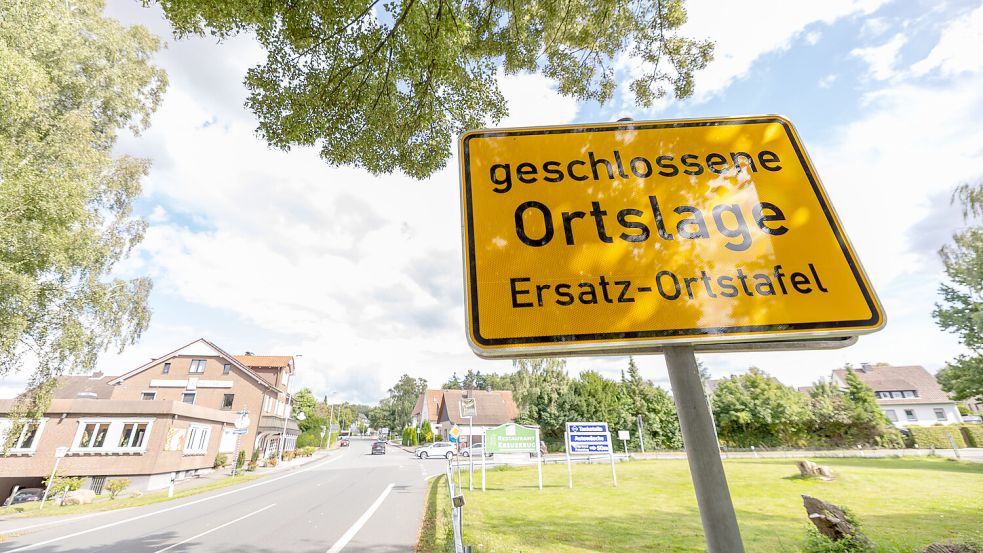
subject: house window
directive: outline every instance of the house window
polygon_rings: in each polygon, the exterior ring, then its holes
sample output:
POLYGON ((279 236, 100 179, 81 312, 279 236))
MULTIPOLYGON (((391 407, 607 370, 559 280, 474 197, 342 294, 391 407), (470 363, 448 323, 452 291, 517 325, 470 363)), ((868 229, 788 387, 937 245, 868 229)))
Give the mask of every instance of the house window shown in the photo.
POLYGON ((203 374, 205 369, 206 360, 192 360, 191 365, 189 371, 190 374, 203 374))
POLYGON ((209 426, 191 425, 188 430, 187 438, 184 450, 184 454, 203 454, 207 452, 210 433, 211 428, 209 426))
POLYGON ((155 400, 156 396, 156 392, 154 391, 150 391, 152 392, 143 392, 142 395, 142 400, 150 401, 151 400, 155 400))
POLYGON ((891 394, 892 399, 899 399, 903 398, 902 392, 898 391, 892 391, 891 394))
POLYGON ((909 391, 904 391, 903 394, 904 398, 912 398, 916 397, 914 391, 913 391, 907 390, 909 391))
POLYGON ((233 405, 234 398, 234 394, 224 394, 223 401, 221 409, 224 410, 231 410, 233 405))
POLYGON ((940 421, 946 421, 947 419, 944 409, 940 408, 935 408, 934 411, 937 420, 940 421))
POLYGON ((104 447, 106 438, 110 424, 109 422, 94 422, 85 424, 81 437, 76 447, 81 448, 100 448, 104 447))
POLYGON ((223 375, 227 375, 230 374, 231 366, 231 364, 224 364, 223 367, 223 375))
POLYGON ((913 409, 906 409, 904 410, 907 420, 910 421, 916 421, 917 419, 913 409))
POLYGON ((146 423, 124 423, 119 443, 119 448, 139 448, 143 446, 148 426, 146 423))
POLYGON ((169 374, 171 365, 172 364, 168 362, 163 364, 162 374, 169 374))
POLYGON ((189 404, 194 404, 195 402, 196 392, 187 392, 182 394, 182 402, 189 404))
MULTIPOLYGON (((39 441, 39 437, 43 430, 45 419, 35 422, 24 422, 12 443, 10 451, 14 453, 29 453, 35 450, 39 441)), ((0 418, 0 437, 4 436, 15 425, 11 420, 0 418)))
POLYGON ((898 418, 895 410, 893 409, 886 409, 888 410, 884 410, 884 413, 891 422, 897 422, 898 418))

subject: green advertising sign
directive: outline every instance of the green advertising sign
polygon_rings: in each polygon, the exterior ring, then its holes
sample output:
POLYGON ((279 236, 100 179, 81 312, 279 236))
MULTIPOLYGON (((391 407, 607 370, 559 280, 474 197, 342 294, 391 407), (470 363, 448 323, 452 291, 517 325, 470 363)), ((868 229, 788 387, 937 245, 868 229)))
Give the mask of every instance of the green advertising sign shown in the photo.
POLYGON ((536 440, 536 430, 513 423, 507 423, 486 431, 485 436, 486 444, 485 449, 486 453, 535 453, 539 449, 536 440))

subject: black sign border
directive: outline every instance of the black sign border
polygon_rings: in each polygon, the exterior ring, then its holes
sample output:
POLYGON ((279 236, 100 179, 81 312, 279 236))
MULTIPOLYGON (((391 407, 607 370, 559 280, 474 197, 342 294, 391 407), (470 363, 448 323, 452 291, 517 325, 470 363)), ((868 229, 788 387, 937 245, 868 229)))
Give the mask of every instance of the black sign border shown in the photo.
POLYGON ((462 140, 461 160, 464 176, 465 213, 467 228, 467 260, 469 295, 468 315, 473 340, 479 345, 488 347, 533 344, 557 344, 585 342, 691 337, 710 336, 723 336, 735 334, 800 331, 832 331, 845 328, 875 327, 881 323, 881 314, 856 262, 805 155, 789 122, 782 117, 755 117, 736 119, 625 123, 605 126, 565 128, 561 127, 518 130, 498 130, 480 131, 469 134, 462 140), (475 246, 470 166, 470 143, 472 139, 559 134, 608 132, 734 125, 775 124, 782 125, 827 219, 872 315, 865 320, 831 321, 800 323, 677 329, 647 331, 535 336, 516 338, 485 338, 480 334, 475 259, 475 246))

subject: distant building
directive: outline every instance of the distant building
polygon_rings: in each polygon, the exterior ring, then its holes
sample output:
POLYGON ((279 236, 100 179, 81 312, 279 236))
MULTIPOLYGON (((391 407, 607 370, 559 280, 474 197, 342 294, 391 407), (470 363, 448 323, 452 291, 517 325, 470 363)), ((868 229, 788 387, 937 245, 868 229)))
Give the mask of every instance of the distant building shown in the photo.
MULTIPOLYGON (((876 366, 865 364, 854 370, 858 377, 875 392, 878 404, 888 419, 898 427, 915 426, 927 426, 963 422, 956 405, 941 388, 934 376, 921 366, 876 366)), ((846 369, 837 369, 832 372, 832 384, 846 388, 846 369)))
MULTIPOLYGON (((251 424, 239 438, 239 448, 249 458, 255 449, 263 459, 278 451, 282 439, 287 450, 293 449, 299 430, 294 420, 288 418, 284 437, 284 419, 288 414, 287 386, 295 368, 291 356, 233 356, 207 340, 199 339, 119 376, 68 376, 60 378, 50 406, 38 422, 26 424, 13 447, 0 457, 0 500, 6 498, 12 486, 37 486, 52 471, 57 447, 69 448, 58 469, 62 475, 86 477, 85 486, 100 494, 107 478, 128 477, 134 490, 151 490, 167 487, 172 479, 178 480, 210 471, 218 453, 233 454, 238 436, 233 432, 237 411, 248 410, 251 424)), ((0 433, 13 424, 7 417, 16 401, 3 399, 0 403, 0 433)))
POLYGON ((444 390, 436 390, 428 389, 421 394, 417 401, 411 414, 411 426, 418 428, 425 420, 429 420, 432 428, 436 427, 444 390))
POLYGON ((459 437, 463 444, 480 443, 484 430, 509 422, 514 422, 520 413, 514 401, 511 391, 459 390, 426 390, 417 403, 426 405, 418 414, 417 421, 430 420, 435 436, 445 441, 449 439, 451 429, 456 425, 461 432, 459 437), (470 421, 461 414, 461 400, 465 397, 473 397, 476 401, 476 416, 470 421), (436 405, 436 413, 431 409, 436 405), (427 409, 425 417, 423 409, 427 409), (433 400, 439 398, 438 403, 433 400), (473 428, 473 435, 469 434, 473 428))

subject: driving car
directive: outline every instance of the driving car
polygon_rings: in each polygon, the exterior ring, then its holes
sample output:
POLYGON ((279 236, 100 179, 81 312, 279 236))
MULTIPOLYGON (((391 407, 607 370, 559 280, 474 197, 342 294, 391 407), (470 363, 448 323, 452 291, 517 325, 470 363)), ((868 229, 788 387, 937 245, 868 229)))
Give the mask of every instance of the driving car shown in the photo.
POLYGON ((374 441, 371 447, 371 455, 380 454, 386 454, 386 441, 374 441))
POLYGON ((351 444, 348 438, 341 438, 339 441, 339 447, 347 447, 351 444))
POLYGON ((4 501, 3 506, 7 506, 17 504, 36 501, 40 501, 44 491, 40 488, 24 488, 17 491, 17 493, 9 497, 4 501))
POLYGON ((480 457, 484 453, 487 457, 491 457, 494 454, 486 453, 482 443, 477 443, 461 451, 461 455, 464 457, 470 457, 473 453, 476 457, 480 457))
POLYGON ((449 460, 456 454, 456 447, 452 444, 448 442, 435 442, 415 451, 415 455, 421 459, 426 459, 432 457, 443 457, 449 460))

